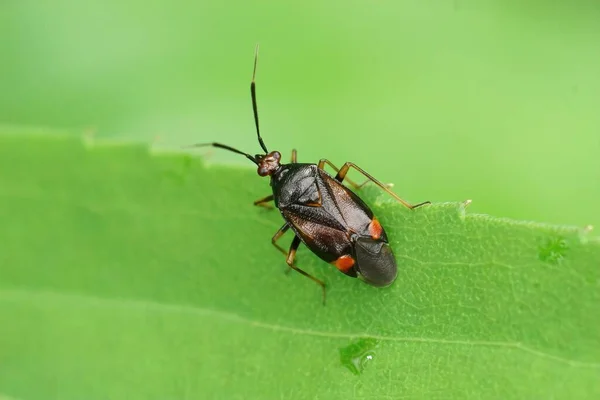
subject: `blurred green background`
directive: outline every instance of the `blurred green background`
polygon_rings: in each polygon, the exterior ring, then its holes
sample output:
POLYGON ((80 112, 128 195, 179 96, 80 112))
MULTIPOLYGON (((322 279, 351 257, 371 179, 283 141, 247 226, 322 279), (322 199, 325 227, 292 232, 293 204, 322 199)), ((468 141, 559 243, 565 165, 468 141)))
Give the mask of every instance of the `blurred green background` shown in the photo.
MULTIPOLYGON (((264 137, 269 147, 287 153, 296 146, 301 161, 314 162, 326 156, 338 164, 352 160, 384 181, 396 183, 396 192, 413 202, 474 199, 472 210, 500 216, 579 225, 600 224, 597 201, 600 189, 600 2, 580 0, 570 2, 457 0, 451 1, 307 1, 300 3, 268 1, 146 1, 137 0, 55 1, 5 0, 0 3, 0 123, 7 125, 32 125, 84 132, 93 129, 99 137, 126 138, 151 142, 159 135, 161 146, 173 148, 194 142, 218 140, 250 152, 257 151, 251 112, 249 86, 255 42, 261 45, 258 79, 259 107, 264 137)), ((244 158, 212 151, 207 156, 211 162, 244 163, 244 158)))

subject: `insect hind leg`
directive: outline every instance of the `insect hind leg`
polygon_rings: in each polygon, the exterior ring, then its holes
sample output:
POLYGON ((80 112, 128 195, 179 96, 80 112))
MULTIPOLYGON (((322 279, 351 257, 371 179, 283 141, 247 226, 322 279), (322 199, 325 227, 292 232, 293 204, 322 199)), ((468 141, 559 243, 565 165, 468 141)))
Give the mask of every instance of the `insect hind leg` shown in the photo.
POLYGON ((360 173, 365 176, 368 180, 373 182, 383 190, 389 194, 395 199, 406 207, 410 209, 414 209, 427 204, 431 204, 431 202, 427 201, 413 205, 401 198, 392 191, 387 186, 359 167, 355 164, 351 162, 346 162, 339 170, 335 178, 338 182, 343 182, 350 168, 353 168, 360 173))
MULTIPOLYGON (((325 164, 329 165, 330 167, 336 171, 336 173, 339 173, 340 169, 335 166, 332 162, 327 159, 321 159, 318 164, 318 168, 324 170, 325 164)), ((370 181, 368 180, 361 184, 358 184, 348 178, 345 178, 346 182, 350 184, 353 188, 357 190, 359 189, 367 183, 370 181)), ((336 178, 340 183, 345 179, 341 179, 336 178)))
MULTIPOLYGON (((360 184, 357 184, 348 178, 345 178, 345 180, 348 183, 356 190, 361 190, 364 186, 372 181, 369 179, 366 180, 360 184)), ((324 170, 324 165, 327 164, 333 169, 334 169, 336 173, 339 172, 340 169, 336 167, 333 163, 326 159, 321 159, 317 167, 324 170)), ((388 188, 389 188, 393 187, 393 183, 386 183, 388 184, 383 184, 388 188)), ((341 184, 344 179, 338 179, 338 183, 339 181, 341 184)))

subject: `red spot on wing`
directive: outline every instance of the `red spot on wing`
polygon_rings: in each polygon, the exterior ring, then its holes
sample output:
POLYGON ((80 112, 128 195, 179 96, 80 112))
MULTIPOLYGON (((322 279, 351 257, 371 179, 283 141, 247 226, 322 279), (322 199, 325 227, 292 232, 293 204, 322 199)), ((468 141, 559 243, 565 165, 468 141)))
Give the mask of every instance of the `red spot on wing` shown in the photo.
POLYGON ((351 256, 347 255, 342 255, 344 256, 340 256, 337 260, 332 263, 337 269, 343 272, 347 272, 355 263, 355 261, 351 256))
POLYGON ((369 228, 369 233, 374 240, 376 240, 380 238, 383 230, 381 225, 378 220, 374 217, 369 225, 368 230, 369 228))

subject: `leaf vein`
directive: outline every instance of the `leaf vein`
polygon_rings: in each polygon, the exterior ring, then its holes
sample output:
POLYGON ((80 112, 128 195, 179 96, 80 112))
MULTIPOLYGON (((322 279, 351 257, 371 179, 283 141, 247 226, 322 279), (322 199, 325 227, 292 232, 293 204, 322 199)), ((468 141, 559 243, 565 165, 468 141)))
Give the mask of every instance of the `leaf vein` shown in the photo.
POLYGON ((545 359, 578 368, 585 368, 600 369, 600 362, 582 362, 561 357, 538 350, 519 342, 490 341, 480 340, 459 340, 435 338, 390 336, 356 332, 350 333, 329 332, 281 325, 273 323, 252 320, 231 312, 189 305, 173 304, 147 300, 122 298, 112 299, 104 297, 69 293, 65 294, 47 290, 15 289, 2 288, 0 292, 0 301, 9 302, 29 302, 47 304, 49 299, 59 303, 65 303, 72 307, 87 307, 122 308, 167 313, 185 314, 214 317, 228 321, 268 330, 315 337, 349 339, 362 338, 368 338, 391 342, 439 344, 447 345, 502 348, 517 350, 545 359))

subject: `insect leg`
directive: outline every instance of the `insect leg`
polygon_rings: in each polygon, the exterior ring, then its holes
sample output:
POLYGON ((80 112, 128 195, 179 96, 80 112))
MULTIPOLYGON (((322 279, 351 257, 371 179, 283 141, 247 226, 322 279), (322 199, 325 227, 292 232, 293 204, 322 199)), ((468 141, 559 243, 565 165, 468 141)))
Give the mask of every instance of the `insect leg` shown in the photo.
POLYGON ((291 159, 291 163, 296 163, 297 161, 297 151, 298 150, 294 149, 292 151, 291 159))
POLYGON ((413 209, 419 207, 423 205, 430 204, 430 201, 423 202, 415 205, 410 204, 401 198, 393 192, 385 185, 356 165, 350 162, 346 162, 338 172, 335 179, 342 182, 350 168, 353 168, 362 174, 382 189, 393 197, 398 201, 409 209, 413 209))
POLYGON ((280 246, 276 243, 286 232, 289 228, 290 227, 288 223, 286 223, 278 230, 272 238, 272 244, 281 252, 287 257, 288 256, 288 252, 286 251, 280 246))
POLYGON ((273 207, 267 203, 273 200, 273 195, 270 195, 255 201, 254 202, 253 204, 257 206, 261 206, 270 209, 274 208, 273 207))
MULTIPOLYGON (((339 173, 340 169, 335 166, 332 162, 326 159, 321 159, 318 164, 318 168, 324 170, 325 163, 326 164, 327 164, 338 173, 339 173)), ((362 184, 357 184, 351 180, 349 179, 345 179, 354 189, 359 189, 363 186, 368 182, 370 182, 368 180, 362 184)), ((343 177, 341 180, 336 178, 340 183, 344 180, 343 177)))
POLYGON ((289 266, 293 269, 320 285, 322 289, 322 297, 323 303, 325 306, 326 294, 326 287, 324 282, 318 279, 299 268, 294 265, 294 261, 297 250, 301 242, 300 238, 297 236, 295 236, 290 247, 286 261, 289 266))
MULTIPOLYGON (((336 172, 336 173, 339 172, 339 168, 332 164, 329 160, 325 159, 321 159, 318 165, 318 168, 323 169, 324 169, 324 164, 326 163, 333 168, 336 172)), ((345 180, 357 190, 360 189, 368 183, 372 181, 369 179, 360 184, 357 184, 349 179, 350 178, 345 178, 345 180)), ((393 184, 389 183, 390 184, 384 184, 387 188, 393 187, 393 184)), ((337 180, 341 183, 344 179, 339 179, 337 180)))
MULTIPOLYGON (((276 243, 282 236, 286 233, 290 226, 286 223, 278 230, 272 238, 272 244, 283 254, 287 257, 288 256, 288 252, 286 251, 280 246, 276 243)), ((285 273, 287 274, 291 271, 291 267, 287 269, 285 273)))

